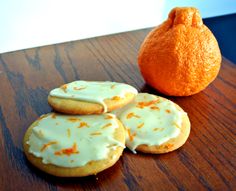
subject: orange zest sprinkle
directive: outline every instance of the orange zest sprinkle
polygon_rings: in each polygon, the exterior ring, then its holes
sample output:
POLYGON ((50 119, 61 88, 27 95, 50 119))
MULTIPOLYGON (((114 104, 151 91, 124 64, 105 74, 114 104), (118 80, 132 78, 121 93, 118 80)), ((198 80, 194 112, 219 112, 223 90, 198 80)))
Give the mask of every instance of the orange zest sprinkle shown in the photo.
POLYGON ((163 128, 154 128, 153 131, 163 131, 165 129, 163 128))
POLYGON ((77 90, 82 90, 87 88, 85 87, 75 87, 72 89, 77 90))
POLYGON ((173 122, 173 125, 180 129, 182 128, 177 124, 178 123, 173 122))
POLYGON ((114 89, 116 85, 112 85, 111 88, 112 89, 114 89))
POLYGON ((67 129, 67 134, 69 138, 71 136, 71 132, 70 129, 67 129))
POLYGON ((112 124, 112 123, 109 123, 105 125, 101 128, 104 129, 108 127, 113 125, 112 124))
POLYGON ((78 128, 86 127, 90 127, 89 126, 86 122, 80 122, 80 126, 79 124, 78 128))
POLYGON ((74 154, 79 154, 79 152, 77 148, 77 144, 75 142, 71 148, 69 148, 63 149, 59 151, 54 152, 54 154, 58 156, 63 155, 71 156, 69 155, 74 154))
POLYGON ((135 136, 136 136, 136 133, 131 134, 130 129, 127 129, 128 133, 128 134, 130 141, 133 141, 135 136))
POLYGON ((161 100, 157 99, 155 100, 154 100, 146 102, 138 102, 138 105, 135 107, 141 108, 141 109, 145 107, 147 107, 153 104, 161 102, 159 101, 161 100))
POLYGON ((144 125, 144 123, 142 123, 138 125, 137 128, 142 128, 144 125))
POLYGON ((73 117, 71 117, 66 120, 73 122, 81 121, 79 118, 73 117))
POLYGON ((67 90, 67 86, 69 85, 65 84, 61 86, 60 85, 60 89, 62 89, 66 94, 67 90))
POLYGON ((140 118, 140 116, 136 115, 132 112, 130 113, 125 117, 128 119, 132 118, 133 117, 140 118))
POLYGON ((56 118, 56 114, 54 112, 51 116, 51 118, 55 119, 56 118))
POLYGON ((168 108, 166 111, 167 113, 171 113, 171 112, 168 108))
POLYGON ((94 162, 90 161, 86 164, 91 165, 92 165, 92 163, 94 162))
POLYGON ((108 115, 104 118, 107 119, 113 119, 113 116, 109 115, 108 115))
POLYGON ((45 136, 44 135, 42 131, 43 130, 39 130, 38 135, 41 137, 45 136))
POLYGON ((173 147, 175 145, 171 144, 168 144, 164 146, 166 149, 169 149, 173 147))
POLYGON ((100 135, 101 135, 101 132, 93 132, 95 133, 91 133, 89 134, 93 136, 100 135))
POLYGON ((115 96, 110 99, 113 100, 117 101, 121 99, 121 97, 117 96, 115 96))
POLYGON ((42 120, 42 119, 47 117, 49 115, 44 114, 42 115, 38 118, 38 120, 42 120))
POLYGON ((110 144, 112 145, 108 145, 107 148, 109 148, 117 146, 117 144, 110 144))
POLYGON ((156 106, 152 106, 151 109, 154 110, 160 110, 160 108, 156 106))
POLYGON ((48 142, 48 143, 43 145, 43 147, 39 150, 42 152, 48 147, 54 144, 57 144, 57 141, 50 141, 52 142, 48 142))

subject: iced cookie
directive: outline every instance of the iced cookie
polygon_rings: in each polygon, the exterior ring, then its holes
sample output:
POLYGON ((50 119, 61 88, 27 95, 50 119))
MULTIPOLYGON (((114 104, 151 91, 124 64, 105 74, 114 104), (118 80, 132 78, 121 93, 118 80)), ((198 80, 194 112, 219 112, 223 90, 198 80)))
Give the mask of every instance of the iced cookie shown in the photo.
POLYGON ((123 124, 126 129, 126 145, 129 149, 135 153, 137 149, 137 151, 156 154, 161 153, 166 153, 177 149, 183 145, 187 139, 189 135, 190 131, 190 122, 188 117, 186 113, 176 104, 171 101, 164 98, 149 94, 145 93, 141 93, 137 95, 134 101, 123 108, 115 112, 123 124))
POLYGON ((52 108, 57 111, 68 114, 96 114, 105 113, 121 107, 132 101, 137 94, 137 90, 133 87, 129 85, 121 83, 113 82, 104 82, 82 81, 76 81, 63 85, 59 88, 57 88, 51 91, 48 97, 48 101, 52 108))
POLYGON ((125 132, 124 128, 117 118, 113 114, 90 115, 83 116, 73 115, 62 115, 54 113, 50 113, 42 116, 30 126, 25 135, 23 142, 24 151, 29 161, 35 166, 43 171, 55 176, 64 177, 81 177, 96 174, 114 165, 121 155, 125 146, 125 132))

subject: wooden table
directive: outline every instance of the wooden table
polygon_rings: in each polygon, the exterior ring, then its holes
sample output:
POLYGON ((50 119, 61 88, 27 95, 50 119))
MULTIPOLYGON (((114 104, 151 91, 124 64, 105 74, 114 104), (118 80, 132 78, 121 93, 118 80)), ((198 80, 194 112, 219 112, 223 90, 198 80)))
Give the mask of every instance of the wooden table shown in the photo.
POLYGON ((159 95, 159 93, 147 86, 141 76, 137 66, 137 54, 140 44, 150 29, 123 33, 61 44, 13 52, 0 55, 0 158, 0 190, 7 191, 12 190, 33 191, 42 190, 46 191, 75 190, 129 190, 133 191, 138 190, 236 190, 236 146, 235 142, 236 126, 236 66, 223 58, 220 73, 215 81, 205 90, 198 94, 188 97, 168 97, 179 104, 189 115, 191 122, 191 134, 185 145, 180 149, 172 153, 160 155, 133 154, 126 149, 119 161, 111 168, 97 175, 83 178, 57 178, 46 174, 33 167, 26 159, 22 150, 22 140, 25 132, 29 125, 40 115, 52 111, 47 102, 47 96, 50 90, 64 83, 80 79, 87 80, 109 80, 127 83, 134 86, 141 92, 148 92, 159 95))

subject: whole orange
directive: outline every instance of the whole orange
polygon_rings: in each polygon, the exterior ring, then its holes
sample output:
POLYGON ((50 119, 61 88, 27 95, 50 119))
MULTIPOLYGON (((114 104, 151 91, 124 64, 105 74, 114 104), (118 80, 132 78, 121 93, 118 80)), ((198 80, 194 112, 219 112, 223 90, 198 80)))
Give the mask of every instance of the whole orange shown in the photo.
POLYGON ((185 7, 187 8, 175 8, 170 12, 167 20, 155 28, 148 34, 140 48, 138 59, 138 62, 141 73, 147 83, 159 91, 167 95, 176 96, 186 96, 195 94, 206 88, 216 77, 219 71, 221 62, 221 53, 217 41, 211 32, 203 23, 199 11, 195 8, 185 7))

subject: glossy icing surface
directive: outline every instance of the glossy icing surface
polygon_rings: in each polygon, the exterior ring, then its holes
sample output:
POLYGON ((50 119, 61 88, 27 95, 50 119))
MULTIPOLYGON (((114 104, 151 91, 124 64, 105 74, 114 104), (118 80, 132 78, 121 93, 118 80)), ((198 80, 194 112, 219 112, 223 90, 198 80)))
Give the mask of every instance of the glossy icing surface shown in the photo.
POLYGON ((80 116, 78 115, 63 115, 52 113, 42 116, 40 120, 36 121, 36 126, 32 128, 32 132, 27 143, 29 146, 29 152, 33 154, 34 156, 42 158, 42 162, 46 164, 52 164, 63 167, 78 167, 86 165, 89 162, 99 160, 106 159, 110 150, 119 147, 126 147, 121 143, 114 139, 114 135, 115 129, 119 127, 119 125, 115 116, 111 114, 93 115, 80 116))
POLYGON ((104 108, 104 112, 108 111, 107 110, 107 107, 104 101, 106 99, 113 99, 115 100, 120 97, 124 98, 127 93, 132 93, 136 95, 137 94, 137 90, 133 87, 129 85, 121 83, 113 82, 106 81, 106 82, 84 81, 76 81, 69 83, 62 86, 51 91, 50 94, 52 96, 62 98, 84 101, 101 104, 104 108))
POLYGON ((150 146, 156 145, 160 145, 175 137, 179 135, 182 122, 182 116, 187 114, 177 108, 176 107, 173 102, 170 101, 161 97, 145 93, 139 93, 133 102, 129 104, 123 108, 114 112, 122 122, 126 129, 126 146, 135 153, 137 146, 144 144, 150 146))

